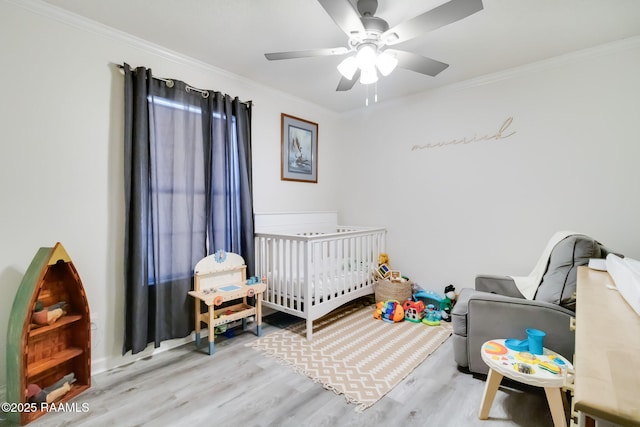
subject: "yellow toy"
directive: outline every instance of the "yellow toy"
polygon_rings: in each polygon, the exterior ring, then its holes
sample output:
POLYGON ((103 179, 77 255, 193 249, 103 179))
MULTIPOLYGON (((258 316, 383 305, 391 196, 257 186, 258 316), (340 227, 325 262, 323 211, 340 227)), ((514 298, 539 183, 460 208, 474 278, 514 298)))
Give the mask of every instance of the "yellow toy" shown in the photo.
POLYGON ((389 257, 387 253, 380 253, 379 255, 378 264, 379 266, 385 264, 389 266, 390 266, 390 264, 389 257))

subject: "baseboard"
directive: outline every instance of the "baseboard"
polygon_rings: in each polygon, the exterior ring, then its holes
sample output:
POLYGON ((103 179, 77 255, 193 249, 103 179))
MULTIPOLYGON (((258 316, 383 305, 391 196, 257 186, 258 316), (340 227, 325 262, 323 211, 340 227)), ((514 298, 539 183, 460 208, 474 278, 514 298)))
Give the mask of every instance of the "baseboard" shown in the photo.
MULTIPOLYGON (((159 348, 155 348, 152 343, 144 350, 134 355, 130 354, 120 357, 114 362, 112 358, 105 357, 97 360, 92 360, 91 367, 91 376, 93 377, 98 374, 127 365, 138 360, 162 353, 189 343, 194 343, 195 339, 195 333, 186 337, 162 342, 159 348)), ((6 384, 0 384, 0 402, 6 402, 6 384)), ((208 339, 208 330, 204 329, 201 334, 201 338, 208 339)), ((229 327, 235 327, 240 325, 241 321, 230 323, 229 327)), ((3 421, 2 415, 0 412, 0 421, 3 421)), ((250 324, 253 321, 249 320, 250 324)))
MULTIPOLYGON (((149 344, 146 349, 134 355, 127 354, 114 360, 113 358, 106 357, 92 361, 91 366, 92 372, 91 370, 92 377, 98 374, 127 365, 131 363, 147 357, 159 354, 186 344, 194 342, 195 338, 195 334, 193 333, 186 337, 166 341, 162 342, 160 346, 155 348, 153 343, 149 344)), ((202 334, 203 338, 208 336, 206 329, 202 334)))

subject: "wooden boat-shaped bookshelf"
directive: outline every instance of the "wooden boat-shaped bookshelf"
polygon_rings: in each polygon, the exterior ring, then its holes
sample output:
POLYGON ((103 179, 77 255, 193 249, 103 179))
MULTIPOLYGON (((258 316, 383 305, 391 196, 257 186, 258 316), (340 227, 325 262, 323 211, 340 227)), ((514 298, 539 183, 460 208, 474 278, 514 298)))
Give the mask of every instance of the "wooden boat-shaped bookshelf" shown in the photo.
MULTIPOLYGON (((56 405, 68 401, 90 387, 91 377, 91 353, 90 316, 88 303, 82 282, 68 254, 61 244, 57 243, 53 248, 40 248, 33 259, 23 278, 15 298, 10 315, 7 340, 7 401, 11 403, 28 404, 27 386, 34 383, 44 391, 72 372, 75 378, 67 392, 54 401, 56 405), (44 306, 44 310, 61 302, 65 302, 64 315, 56 320, 44 325, 37 324, 32 320, 36 304, 44 306)), ((28 411, 8 413, 13 421, 24 425, 45 414, 50 404, 37 404, 37 411, 31 411, 35 406, 30 406, 28 411)), ((50 393, 50 399, 57 393, 50 393)))

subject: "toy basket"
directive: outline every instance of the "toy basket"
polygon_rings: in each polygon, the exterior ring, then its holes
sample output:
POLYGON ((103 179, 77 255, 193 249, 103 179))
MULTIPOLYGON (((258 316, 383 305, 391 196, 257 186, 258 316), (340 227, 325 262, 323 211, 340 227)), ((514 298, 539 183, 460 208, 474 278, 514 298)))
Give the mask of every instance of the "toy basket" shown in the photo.
POLYGON ((390 280, 382 279, 376 281, 374 285, 375 297, 376 303, 389 300, 395 300, 402 303, 407 299, 412 297, 412 284, 410 281, 398 282, 391 282, 390 280))

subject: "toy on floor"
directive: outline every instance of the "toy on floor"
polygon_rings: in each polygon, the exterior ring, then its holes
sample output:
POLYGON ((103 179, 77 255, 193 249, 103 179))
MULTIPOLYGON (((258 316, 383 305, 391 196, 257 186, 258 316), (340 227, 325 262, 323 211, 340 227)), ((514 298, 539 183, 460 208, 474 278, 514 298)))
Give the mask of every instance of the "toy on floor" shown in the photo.
POLYGON ((414 299, 422 301, 427 307, 430 304, 432 304, 436 310, 440 311, 440 304, 443 298, 444 297, 436 292, 429 290, 421 290, 415 294, 414 299))
POLYGON ((62 301, 45 308, 42 302, 38 300, 35 304, 34 311, 32 315, 32 320, 34 324, 41 325, 49 325, 55 323, 55 321, 66 314, 66 303, 62 301))
POLYGON ((408 298, 403 305, 405 320, 416 323, 419 323, 424 316, 424 312, 425 308, 423 301, 414 301, 408 298))
POLYGON ((440 303, 441 316, 443 321, 447 322, 451 322, 451 318, 450 314, 452 309, 455 304, 456 298, 455 287, 451 284, 446 286, 444 290, 445 296, 440 303))
POLYGON ((50 386, 43 389, 36 384, 28 384, 26 391, 26 395, 29 403, 35 403, 39 404, 46 403, 51 403, 56 401, 66 394, 71 388, 71 384, 75 383, 75 377, 74 373, 70 373, 62 378, 58 381, 50 386))
POLYGON ((394 300, 389 300, 385 301, 381 301, 376 304, 376 309, 374 312, 374 318, 382 320, 390 323, 399 322, 404 319, 404 310, 402 306, 398 301, 394 300))
POLYGON ((441 321, 440 313, 433 304, 428 304, 425 312, 425 316, 422 320, 422 322, 430 326, 436 326, 440 325, 441 321))

